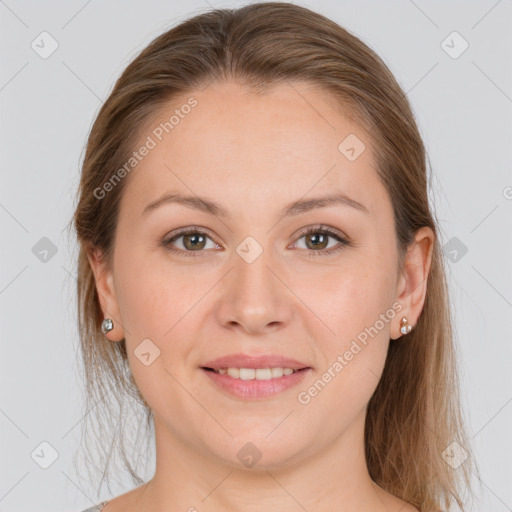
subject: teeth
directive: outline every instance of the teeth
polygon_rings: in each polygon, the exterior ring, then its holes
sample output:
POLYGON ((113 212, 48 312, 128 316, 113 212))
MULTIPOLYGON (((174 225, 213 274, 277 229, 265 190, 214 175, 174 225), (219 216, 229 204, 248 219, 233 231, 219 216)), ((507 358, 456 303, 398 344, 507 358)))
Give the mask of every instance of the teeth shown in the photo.
POLYGON ((233 378, 244 380, 269 380, 273 378, 281 378, 279 377, 290 375, 299 370, 294 370, 290 368, 260 368, 256 369, 250 368, 233 368, 222 368, 214 371, 221 374, 226 374, 233 378))

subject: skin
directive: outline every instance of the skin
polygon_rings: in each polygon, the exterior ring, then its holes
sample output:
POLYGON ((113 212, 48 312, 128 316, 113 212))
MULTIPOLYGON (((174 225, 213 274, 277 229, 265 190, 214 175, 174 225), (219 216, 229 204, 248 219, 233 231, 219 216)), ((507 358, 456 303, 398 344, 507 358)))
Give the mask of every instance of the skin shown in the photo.
POLYGON ((115 329, 106 335, 113 342, 126 336, 130 365, 139 389, 154 412, 157 461, 154 477, 144 485, 110 501, 103 511, 175 510, 208 512, 277 510, 402 512, 418 510, 376 485, 369 476, 364 457, 364 420, 367 406, 382 373, 390 339, 400 338, 400 320, 404 315, 414 328, 424 303, 434 235, 428 227, 418 231, 409 251, 403 273, 399 273, 391 202, 373 167, 371 142, 354 121, 334 110, 331 98, 306 83, 277 86, 261 97, 235 82, 216 83, 173 102, 147 130, 141 140, 193 95, 199 103, 142 161, 128 178, 121 203, 112 268, 107 268, 92 251, 90 259, 105 317, 114 318, 115 329), (211 359, 237 352, 290 356, 312 367, 303 384, 271 397, 254 401, 231 397, 218 390, 199 367, 211 359), (395 304, 402 308, 310 402, 302 405, 297 398, 299 392, 309 389, 360 334, 395 304), (335 205, 280 219, 277 212, 294 200, 324 195, 339 190, 369 208, 368 214, 346 205, 335 205), (166 204, 143 216, 145 206, 169 191, 211 198, 233 213, 227 219, 178 204, 166 204), (319 253, 339 244, 335 237, 314 246, 314 235, 303 236, 303 229, 320 223, 331 227, 353 243, 328 256, 319 253), (203 227, 208 238, 195 252, 182 236, 171 247, 183 253, 173 254, 161 244, 178 229, 191 226, 203 227), (367 148, 351 163, 337 148, 341 141, 353 132, 367 148), (264 252, 249 264, 235 250, 248 235, 257 240, 264 252), (150 338, 161 354, 147 367, 133 354, 141 341, 150 338), (263 457, 249 470, 236 455, 247 442, 253 442, 263 457))

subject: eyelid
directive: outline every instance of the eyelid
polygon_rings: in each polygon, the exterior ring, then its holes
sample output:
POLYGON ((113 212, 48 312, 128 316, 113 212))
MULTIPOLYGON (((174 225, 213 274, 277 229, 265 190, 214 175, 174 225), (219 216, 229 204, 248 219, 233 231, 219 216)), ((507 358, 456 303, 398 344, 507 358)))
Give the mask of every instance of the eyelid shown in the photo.
POLYGON ((302 229, 299 232, 296 236, 301 237, 307 234, 317 232, 325 232, 331 236, 346 240, 347 242, 350 241, 349 237, 339 230, 328 225, 322 224, 317 224, 315 225, 309 226, 302 229))
POLYGON ((193 234, 191 233, 207 234, 210 238, 214 238, 211 231, 207 228, 200 226, 195 225, 191 225, 186 227, 177 229, 172 232, 172 237, 169 238, 168 241, 173 239, 184 234, 193 234))

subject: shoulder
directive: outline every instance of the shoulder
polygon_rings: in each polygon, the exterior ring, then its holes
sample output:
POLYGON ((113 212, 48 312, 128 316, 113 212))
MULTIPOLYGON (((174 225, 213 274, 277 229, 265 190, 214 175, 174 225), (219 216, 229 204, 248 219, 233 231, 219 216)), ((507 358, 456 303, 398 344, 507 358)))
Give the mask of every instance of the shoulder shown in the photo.
POLYGON ((418 508, 394 495, 384 489, 378 485, 374 483, 374 487, 377 494, 380 498, 382 502, 385 506, 388 511, 392 512, 420 512, 418 508))
POLYGON ((103 508, 108 502, 109 501, 104 501, 100 503, 84 510, 81 512, 100 512, 103 508))

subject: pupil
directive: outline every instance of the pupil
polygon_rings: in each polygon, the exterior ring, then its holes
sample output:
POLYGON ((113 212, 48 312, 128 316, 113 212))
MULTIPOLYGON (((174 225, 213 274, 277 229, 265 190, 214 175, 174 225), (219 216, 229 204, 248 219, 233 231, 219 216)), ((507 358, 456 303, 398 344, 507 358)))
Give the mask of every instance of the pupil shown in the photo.
POLYGON ((202 248, 204 246, 200 246, 201 242, 200 241, 198 246, 197 241, 193 242, 192 243, 192 244, 189 243, 191 238, 198 239, 202 239, 203 245, 204 243, 204 236, 203 236, 199 234, 193 234, 191 235, 186 235, 184 238, 185 242, 185 246, 190 249, 191 248, 193 249, 198 247, 202 248))
MULTIPOLYGON (((321 241, 325 242, 326 235, 322 234, 313 234, 315 235, 310 235, 310 239, 308 241, 312 239, 316 241, 313 242, 313 248, 318 248, 318 243, 320 243, 321 244, 323 242, 318 242, 317 238, 318 239, 320 236, 323 240, 321 241)), ((309 247, 309 242, 308 245, 309 247)))

